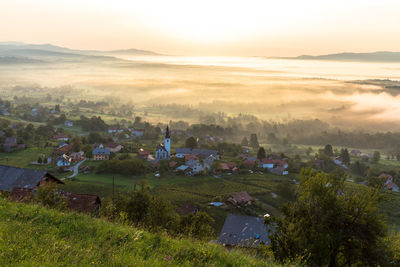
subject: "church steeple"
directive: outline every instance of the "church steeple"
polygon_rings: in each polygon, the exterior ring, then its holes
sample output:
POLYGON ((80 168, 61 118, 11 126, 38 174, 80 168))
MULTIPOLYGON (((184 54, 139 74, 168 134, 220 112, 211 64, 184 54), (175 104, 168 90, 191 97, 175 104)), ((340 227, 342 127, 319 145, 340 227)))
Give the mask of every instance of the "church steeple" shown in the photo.
POLYGON ((171 151, 171 142, 169 128, 167 124, 166 132, 165 133, 164 146, 168 154, 168 158, 169 160, 171 153, 170 155, 171 151))

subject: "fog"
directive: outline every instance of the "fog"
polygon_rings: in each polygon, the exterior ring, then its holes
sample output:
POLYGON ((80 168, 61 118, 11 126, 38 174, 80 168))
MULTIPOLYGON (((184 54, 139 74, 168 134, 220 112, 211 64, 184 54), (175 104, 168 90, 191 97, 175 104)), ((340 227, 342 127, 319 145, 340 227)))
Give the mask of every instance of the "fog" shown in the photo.
POLYGON ((223 112, 230 114, 246 113, 255 115, 264 120, 283 121, 295 119, 307 119, 318 118, 335 126, 382 130, 400 130, 400 99, 398 86, 387 87, 384 80, 371 83, 363 81, 369 79, 390 79, 395 84, 400 78, 400 63, 369 63, 289 60, 278 60, 259 58, 202 58, 138 56, 138 57, 127 56, 119 58, 83 58, 48 60, 38 63, 0 64, 0 87, 3 91, 3 97, 12 92, 12 87, 37 85, 45 87, 56 87, 68 85, 81 93, 70 97, 92 99, 108 97, 119 97, 122 101, 131 101, 138 107, 174 103, 182 105, 189 105, 202 111, 223 112))

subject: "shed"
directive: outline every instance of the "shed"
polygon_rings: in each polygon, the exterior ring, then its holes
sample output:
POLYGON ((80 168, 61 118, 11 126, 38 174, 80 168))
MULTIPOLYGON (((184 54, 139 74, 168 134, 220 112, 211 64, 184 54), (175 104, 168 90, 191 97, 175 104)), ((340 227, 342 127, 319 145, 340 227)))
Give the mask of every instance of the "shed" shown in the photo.
POLYGON ((29 169, 0 165, 0 191, 7 191, 11 192, 15 187, 29 189, 34 189, 38 186, 43 185, 50 181, 51 182, 55 182, 60 184, 64 184, 63 182, 56 178, 52 175, 45 171, 29 169))
POLYGON ((232 246, 251 247, 255 247, 263 244, 270 245, 270 240, 268 237, 266 224, 265 226, 264 222, 264 218, 257 217, 251 216, 245 216, 239 215, 229 214, 226 219, 218 240, 218 243, 225 245, 232 246))

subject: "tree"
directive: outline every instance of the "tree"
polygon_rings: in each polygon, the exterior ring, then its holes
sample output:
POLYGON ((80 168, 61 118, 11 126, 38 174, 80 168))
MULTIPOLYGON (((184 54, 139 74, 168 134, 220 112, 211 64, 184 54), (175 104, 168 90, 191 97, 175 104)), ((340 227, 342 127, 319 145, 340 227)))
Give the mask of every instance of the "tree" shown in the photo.
POLYGON ((260 147, 257 154, 257 158, 260 159, 260 160, 265 158, 266 157, 266 153, 264 147, 260 147))
POLYGON ((88 158, 92 157, 93 147, 91 145, 87 144, 88 145, 84 145, 82 148, 83 152, 85 153, 85 157, 88 158))
POLYGON ((348 151, 346 147, 345 149, 341 149, 340 156, 342 158, 342 162, 347 165, 351 164, 350 163, 350 156, 348 151))
POLYGON ((331 157, 334 155, 332 145, 328 144, 326 146, 325 144, 324 151, 325 155, 331 157))
POLYGON ((48 163, 48 159, 45 155, 42 162, 44 163, 42 164, 47 164, 48 163))
POLYGON ((282 217, 269 217, 265 219, 266 225, 275 225, 275 232, 270 236, 271 242, 271 247, 276 258, 281 261, 301 259, 307 266, 368 266, 387 265, 385 242, 387 232, 385 223, 379 212, 378 205, 383 198, 379 190, 369 187, 364 187, 359 190, 348 190, 345 186, 343 177, 316 172, 311 169, 303 170, 300 175, 300 185, 298 189, 296 201, 284 204, 281 209, 282 217))
POLYGON ((73 151, 77 152, 81 151, 82 147, 82 143, 80 138, 79 136, 75 136, 72 140, 72 147, 73 151))
POLYGON ((66 208, 66 200, 57 192, 57 188, 55 183, 54 182, 50 182, 46 184, 46 185, 38 187, 36 201, 44 206, 52 208, 54 208, 62 210, 66 208))
POLYGON ((248 139, 245 137, 244 137, 241 142, 241 145, 244 146, 248 146, 249 144, 248 139))
POLYGON ((379 151, 374 151, 372 159, 371 159, 373 163, 378 163, 380 159, 381 156, 379 151))
POLYGON ((188 138, 187 138, 185 142, 185 146, 188 148, 195 149, 193 148, 197 148, 198 144, 197 145, 197 140, 192 136, 188 138))
POLYGON ((250 146, 254 149, 258 149, 259 148, 259 144, 257 136, 254 132, 253 134, 250 135, 250 143, 249 141, 250 146))
POLYGON ((194 214, 190 214, 181 218, 180 225, 179 229, 182 233, 189 236, 190 237, 192 237, 200 239, 206 239, 212 236, 213 232, 212 223, 215 221, 207 213, 203 212, 198 212, 194 214))
POLYGON ((43 157, 39 156, 37 162, 37 163, 42 164, 42 158, 43 157))

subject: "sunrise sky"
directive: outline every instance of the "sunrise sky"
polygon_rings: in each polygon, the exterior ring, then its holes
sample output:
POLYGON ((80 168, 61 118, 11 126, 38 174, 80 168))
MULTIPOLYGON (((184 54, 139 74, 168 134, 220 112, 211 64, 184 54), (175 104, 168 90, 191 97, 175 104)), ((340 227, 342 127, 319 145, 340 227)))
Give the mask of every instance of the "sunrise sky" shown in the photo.
POLYGON ((184 0, 148 0, 144 1, 126 0, 0 0, 0 41, 19 41, 29 43, 48 43, 78 49, 99 49, 103 50, 127 48, 144 49, 166 54, 197 55, 227 55, 292 56, 302 54, 323 54, 347 51, 358 52, 381 51, 400 51, 400 1, 396 0, 278 0, 204 0, 200 1, 184 0))

